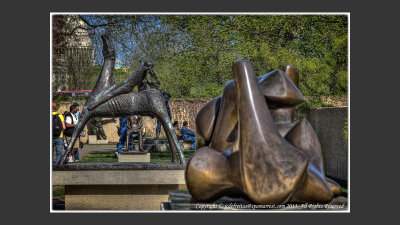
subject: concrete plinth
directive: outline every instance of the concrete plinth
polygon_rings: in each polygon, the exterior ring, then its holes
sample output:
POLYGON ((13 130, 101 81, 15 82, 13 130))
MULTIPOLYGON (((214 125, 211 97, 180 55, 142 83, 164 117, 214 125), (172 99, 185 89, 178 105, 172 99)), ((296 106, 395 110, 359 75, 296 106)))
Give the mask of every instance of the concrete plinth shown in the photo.
POLYGON ((97 140, 97 136, 95 135, 88 135, 88 144, 108 144, 108 140, 97 140))
MULTIPOLYGON (((153 144, 151 144, 155 147, 151 148, 149 148, 153 151, 158 151, 162 152, 167 151, 171 151, 170 148, 169 144, 167 140, 158 140, 153 144)), ((189 142, 180 140, 179 143, 183 149, 184 150, 190 150, 191 144, 192 146, 192 142, 189 142)))
POLYGON ((175 164, 153 163, 71 163, 62 168, 53 168, 52 180, 54 185, 65 185, 65 210, 159 210, 162 202, 168 201, 168 191, 181 189, 185 187, 184 170, 184 166, 175 164))
POLYGON ((87 186, 83 185, 69 185, 65 187, 65 209, 68 210, 160 210, 161 202, 167 202, 169 197, 167 192, 170 190, 178 190, 183 185, 111 185, 98 185, 94 186, 90 185, 87 186))
POLYGON ((150 153, 137 153, 125 152, 121 152, 121 153, 118 157, 118 162, 150 162, 150 153))

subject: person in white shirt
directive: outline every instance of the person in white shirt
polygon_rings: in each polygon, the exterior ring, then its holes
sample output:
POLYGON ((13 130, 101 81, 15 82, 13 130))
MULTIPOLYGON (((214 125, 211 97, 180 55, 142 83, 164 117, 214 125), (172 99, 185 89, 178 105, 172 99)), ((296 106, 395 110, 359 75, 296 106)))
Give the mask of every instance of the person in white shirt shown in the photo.
MULTIPOLYGON (((79 105, 78 103, 74 103, 74 104, 70 106, 70 112, 66 114, 65 119, 65 121, 66 129, 64 133, 66 138, 68 144, 70 142, 71 138, 74 128, 78 122, 78 118, 76 114, 79 110, 79 105)), ((79 159, 79 154, 78 150, 79 146, 79 142, 75 142, 73 149, 74 157, 75 161, 78 161, 79 159)), ((69 152, 67 162, 73 162, 72 156, 71 152, 70 154, 69 152)))

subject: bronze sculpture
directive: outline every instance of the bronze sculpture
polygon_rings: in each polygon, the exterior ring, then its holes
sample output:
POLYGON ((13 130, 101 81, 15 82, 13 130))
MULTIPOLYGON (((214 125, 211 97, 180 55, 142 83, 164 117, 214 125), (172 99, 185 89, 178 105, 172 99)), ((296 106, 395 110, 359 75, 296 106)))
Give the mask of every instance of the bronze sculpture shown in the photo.
POLYGON ((127 119, 127 133, 126 138, 127 136, 126 143, 127 149, 129 145, 130 135, 133 134, 133 137, 137 137, 138 138, 139 146, 138 148, 140 152, 145 152, 145 150, 143 148, 143 140, 142 127, 143 125, 141 116, 135 115, 132 116, 128 116, 127 119))
POLYGON ((104 121, 99 117, 92 117, 88 122, 89 127, 88 125, 89 134, 92 135, 96 135, 97 140, 102 140, 100 139, 107 140, 107 137, 105 133, 102 125, 108 122, 115 122, 115 119, 107 120, 109 121, 104 121))
POLYGON ((323 165, 321 148, 317 136, 308 121, 304 119, 298 123, 294 123, 294 107, 305 100, 294 83, 298 77, 298 71, 292 66, 286 67, 286 73, 281 70, 275 70, 263 76, 256 78, 252 65, 248 60, 236 63, 233 67, 234 81, 228 82, 224 89, 223 95, 208 102, 199 112, 196 117, 196 128, 197 150, 192 156, 188 163, 185 174, 188 189, 194 199, 203 202, 213 201, 225 195, 236 196, 242 196, 257 204, 283 204, 289 202, 330 202, 334 196, 341 194, 341 187, 333 181, 325 177, 323 165))
POLYGON ((154 116, 161 121, 171 147, 172 162, 177 164, 176 153, 177 150, 182 165, 186 163, 182 149, 175 134, 173 125, 168 117, 167 110, 165 106, 163 97, 158 90, 150 89, 144 90, 140 92, 131 92, 134 87, 145 78, 147 72, 151 71, 154 65, 153 61, 146 61, 140 66, 138 70, 120 84, 116 85, 114 79, 113 73, 114 69, 116 56, 114 46, 108 37, 107 33, 101 36, 103 44, 103 52, 104 62, 102 70, 96 83, 84 106, 81 114, 79 118, 79 122, 74 131, 66 152, 60 161, 58 166, 64 165, 67 154, 71 151, 72 147, 78 136, 90 118, 95 117, 117 117, 133 115, 154 116))

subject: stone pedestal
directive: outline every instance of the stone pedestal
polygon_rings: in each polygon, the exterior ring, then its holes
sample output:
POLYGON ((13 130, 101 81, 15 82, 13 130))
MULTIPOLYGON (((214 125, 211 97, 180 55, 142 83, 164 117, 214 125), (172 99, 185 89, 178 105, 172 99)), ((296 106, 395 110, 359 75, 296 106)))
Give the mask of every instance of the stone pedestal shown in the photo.
POLYGON ((69 163, 62 168, 53 167, 52 178, 53 185, 65 185, 65 210, 160 210, 162 202, 168 201, 168 191, 181 189, 185 187, 184 170, 184 166, 178 164, 156 163, 69 163))
POLYGON ((162 151, 160 152, 170 151, 169 142, 166 140, 157 140, 155 146, 155 151, 162 151))
POLYGON ((121 152, 119 156, 118 157, 118 162, 150 162, 150 153, 132 152, 121 152))
MULTIPOLYGON (((170 151, 170 148, 168 140, 159 140, 150 138, 146 138, 145 143, 144 141, 143 148, 147 151, 160 151, 162 152, 166 151, 170 151)), ((184 150, 190 150, 190 148, 192 144, 192 142, 179 140, 179 143, 183 149, 184 150)), ((136 146, 135 149, 137 149, 136 146)))
POLYGON ((97 140, 97 136, 95 135, 88 135, 88 144, 108 144, 108 140, 97 140))

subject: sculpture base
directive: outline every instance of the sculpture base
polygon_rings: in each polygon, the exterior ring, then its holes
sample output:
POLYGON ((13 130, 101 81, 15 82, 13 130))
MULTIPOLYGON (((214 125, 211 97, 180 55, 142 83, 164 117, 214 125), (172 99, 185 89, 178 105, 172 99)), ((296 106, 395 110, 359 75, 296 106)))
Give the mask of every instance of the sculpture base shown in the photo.
POLYGON ((90 186, 82 185, 65 185, 65 210, 161 210, 161 202, 168 201, 168 190, 177 190, 184 187, 184 185, 118 185, 88 185, 90 186))
POLYGON ((168 201, 168 190, 177 190, 185 188, 184 169, 184 165, 160 163, 70 163, 61 168, 53 167, 52 178, 53 185, 58 185, 65 186, 65 210, 160 210, 162 202, 168 201))
MULTIPOLYGON (((169 143, 168 140, 160 140, 147 138, 146 142, 144 144, 144 149, 148 151, 157 151, 161 152, 170 151, 169 143)), ((192 142, 179 140, 179 144, 180 144, 183 150, 190 150, 190 148, 192 144, 192 142)))
POLYGON ((97 140, 97 136, 95 135, 88 135, 88 144, 108 144, 108 140, 107 139, 105 140, 97 140))
POLYGON ((335 198, 330 202, 326 204, 312 203, 290 203, 279 205, 255 205, 246 200, 239 198, 223 197, 214 202, 208 203, 200 203, 193 199, 189 192, 186 190, 169 190, 169 196, 170 202, 162 202, 162 210, 233 210, 246 211, 251 210, 286 211, 320 210, 333 211, 344 211, 348 210, 348 205, 347 198, 343 196, 339 196, 335 198))
POLYGON ((119 156, 118 157, 118 162, 150 162, 150 153, 144 152, 121 152, 119 156))

